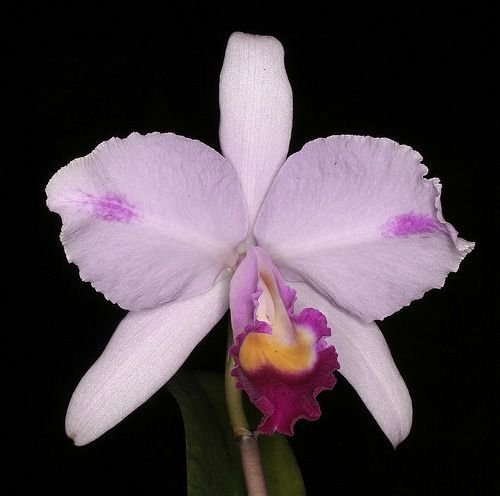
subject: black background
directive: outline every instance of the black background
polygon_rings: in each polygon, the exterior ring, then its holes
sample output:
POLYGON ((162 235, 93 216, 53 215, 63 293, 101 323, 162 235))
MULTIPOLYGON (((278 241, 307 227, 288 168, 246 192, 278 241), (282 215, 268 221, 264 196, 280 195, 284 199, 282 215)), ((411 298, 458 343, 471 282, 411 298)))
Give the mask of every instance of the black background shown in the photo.
MULTIPOLYGON (((75 267, 67 263, 58 239, 60 219, 45 208, 44 188, 51 175, 73 158, 89 153, 97 144, 113 136, 125 137, 131 132, 168 131, 198 139, 218 149, 218 79, 228 36, 235 30, 276 36, 285 46, 287 71, 294 93, 294 126, 291 153, 315 137, 346 133, 388 137, 418 149, 432 175, 442 180, 444 214, 466 239, 477 241, 477 247, 440 291, 435 290, 380 324, 415 403, 412 434, 394 451, 350 385, 341 378, 334 391, 320 395, 323 414, 319 422, 298 424, 292 443, 310 495, 354 494, 359 490, 396 495, 431 494, 500 494, 493 468, 498 464, 494 424, 499 382, 492 370, 498 361, 494 292, 485 282, 495 280, 491 243, 497 224, 493 175, 499 164, 487 137, 489 116, 493 115, 493 60, 491 12, 425 4, 393 8, 368 8, 346 2, 333 2, 329 8, 305 5, 274 10, 262 3, 247 4, 244 10, 220 5, 173 8, 170 2, 160 11, 142 7, 48 12, 28 10, 11 16, 12 45, 26 45, 8 77, 18 75, 22 98, 7 97, 6 105, 17 111, 11 127, 22 139, 10 168, 16 181, 4 188, 16 197, 13 219, 20 225, 21 235, 7 237, 20 259, 15 265, 19 289, 10 291, 15 315, 5 334, 14 342, 5 346, 8 381, 21 395, 6 408, 14 415, 13 448, 9 450, 10 493, 30 494, 43 489, 56 493, 185 494, 185 469, 182 421, 177 406, 165 388, 115 428, 87 447, 75 448, 64 434, 64 412, 76 383, 101 352, 124 312, 80 281, 75 267)), ((185 367, 221 369, 224 360, 225 322, 193 352, 185 367)))

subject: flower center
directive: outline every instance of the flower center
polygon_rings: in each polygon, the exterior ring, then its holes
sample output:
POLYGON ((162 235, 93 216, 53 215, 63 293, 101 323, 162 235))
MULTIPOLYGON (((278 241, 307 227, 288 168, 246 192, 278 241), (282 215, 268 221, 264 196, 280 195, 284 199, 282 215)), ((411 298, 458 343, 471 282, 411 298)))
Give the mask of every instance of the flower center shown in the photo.
POLYGON ((273 334, 257 333, 249 333, 241 345, 239 357, 242 368, 248 372, 254 372, 265 366, 270 366, 283 372, 294 373, 300 372, 311 368, 315 362, 315 353, 314 351, 315 339, 306 329, 296 330, 296 343, 288 345, 274 335, 274 326, 273 329, 273 334))
POLYGON ((320 412, 316 397, 320 391, 333 388, 335 382, 334 371, 339 368, 336 351, 325 339, 332 334, 324 315, 316 309, 306 307, 298 315, 293 311, 297 292, 286 284, 278 270, 264 250, 259 247, 252 247, 238 266, 231 281, 230 296, 231 317, 235 340, 230 350, 236 365, 231 374, 238 378, 237 387, 246 390, 251 400, 265 415, 258 427, 259 432, 270 434, 277 432, 292 435, 295 422, 301 418, 312 420, 319 418, 320 412))
POLYGON ((262 292, 257 301, 255 312, 255 320, 268 324, 271 330, 271 334, 265 333, 249 333, 243 342, 240 351, 240 364, 247 371, 254 371, 267 365, 284 372, 299 372, 309 368, 314 364, 315 358, 314 346, 316 341, 306 329, 297 330, 291 321, 280 294, 275 277, 264 269, 259 272, 258 283, 262 292))
POLYGON ((296 342, 295 330, 290 320, 290 317, 280 294, 275 277, 269 272, 264 269, 259 272, 258 284, 262 292, 257 301, 255 312, 255 320, 266 323, 271 327, 273 336, 289 344, 296 342))

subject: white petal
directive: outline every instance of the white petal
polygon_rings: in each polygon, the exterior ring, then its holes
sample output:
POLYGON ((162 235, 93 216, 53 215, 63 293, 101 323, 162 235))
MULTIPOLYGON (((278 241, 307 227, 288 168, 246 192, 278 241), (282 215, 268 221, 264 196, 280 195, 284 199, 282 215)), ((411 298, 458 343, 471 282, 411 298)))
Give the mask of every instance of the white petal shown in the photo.
POLYGON ((319 310, 325 315, 332 330, 332 335, 329 342, 335 346, 340 364, 339 372, 347 379, 357 392, 387 437, 395 447, 407 437, 412 423, 412 402, 407 388, 395 364, 383 335, 375 323, 366 323, 333 305, 319 295, 305 283, 293 283, 293 287, 297 290, 297 309, 312 307, 319 310))
POLYGON ((66 420, 66 432, 76 445, 84 445, 94 440, 118 423, 148 399, 169 380, 187 358, 193 349, 223 316, 228 307, 228 291, 229 281, 226 279, 219 282, 207 292, 185 301, 169 303, 155 309, 129 313, 119 325, 102 355, 90 369, 80 382, 73 395, 68 408, 66 420))
POLYGON ((247 35, 242 33, 233 33, 228 42, 220 80, 220 143, 223 154, 233 164, 239 176, 248 207, 250 228, 254 222, 261 204, 275 175, 287 157, 292 126, 293 105, 291 89, 284 66, 284 51, 279 41, 272 37, 247 35))

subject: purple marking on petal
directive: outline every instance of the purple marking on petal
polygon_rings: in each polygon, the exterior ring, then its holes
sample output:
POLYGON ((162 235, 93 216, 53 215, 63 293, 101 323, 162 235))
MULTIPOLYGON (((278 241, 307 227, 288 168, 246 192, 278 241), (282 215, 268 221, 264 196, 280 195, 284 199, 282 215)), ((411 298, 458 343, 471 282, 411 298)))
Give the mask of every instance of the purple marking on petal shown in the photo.
POLYGON ((433 216, 410 213, 405 213, 391 218, 382 228, 383 235, 394 236, 405 236, 417 234, 428 234, 433 233, 442 229, 441 225, 433 216))
POLYGON ((88 198, 85 202, 92 207, 92 213, 94 217, 111 222, 117 222, 128 223, 137 218, 138 214, 136 209, 133 205, 129 203, 123 195, 109 193, 101 197, 96 197, 87 194, 88 198))

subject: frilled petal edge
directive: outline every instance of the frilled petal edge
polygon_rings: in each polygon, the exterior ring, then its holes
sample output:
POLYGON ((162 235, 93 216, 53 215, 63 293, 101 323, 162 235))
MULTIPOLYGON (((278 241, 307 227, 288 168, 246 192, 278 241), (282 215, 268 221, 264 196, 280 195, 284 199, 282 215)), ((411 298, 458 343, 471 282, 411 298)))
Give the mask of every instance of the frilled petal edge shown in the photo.
POLYGON ((185 299, 208 290, 226 267, 233 266, 237 259, 236 247, 246 234, 246 212, 240 185, 234 169, 224 157, 201 142, 172 134, 153 133, 143 136, 135 133, 124 139, 114 138, 101 144, 89 155, 75 160, 55 174, 47 186, 48 207, 61 215, 63 222, 61 238, 68 259, 79 267, 81 277, 113 302, 129 310, 153 308, 175 299, 185 299))
POLYGON ((160 389, 179 368, 194 348, 222 317, 228 308, 228 295, 229 281, 226 279, 219 282, 207 292, 185 301, 169 303, 155 309, 129 313, 119 325, 101 356, 81 380, 71 399, 66 416, 66 431, 68 436, 73 439, 76 445, 84 445, 94 440, 113 427, 160 389))
POLYGON ((310 142, 299 152, 289 157, 277 176, 267 196, 255 225, 255 235, 258 242, 269 254, 287 280, 308 282, 332 302, 368 322, 384 318, 423 295, 429 289, 442 287, 449 272, 457 270, 461 261, 473 248, 474 244, 458 238, 456 230, 443 219, 440 202, 441 187, 438 179, 425 179, 428 170, 421 162, 422 158, 415 150, 388 139, 356 136, 332 136, 310 142))

